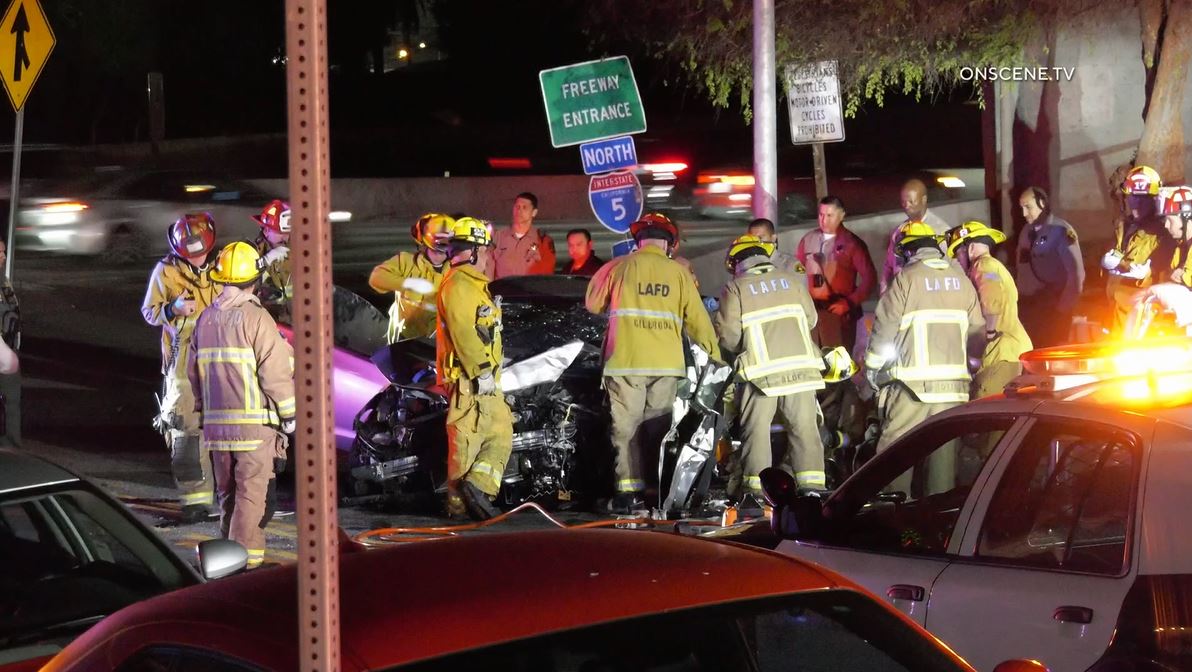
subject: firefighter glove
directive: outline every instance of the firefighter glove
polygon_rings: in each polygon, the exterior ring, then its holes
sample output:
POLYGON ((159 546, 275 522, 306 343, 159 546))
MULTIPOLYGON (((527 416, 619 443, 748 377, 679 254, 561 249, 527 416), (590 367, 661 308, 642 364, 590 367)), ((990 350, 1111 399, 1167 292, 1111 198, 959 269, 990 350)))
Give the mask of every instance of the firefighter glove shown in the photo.
POLYGON ((196 309, 195 300, 191 299, 188 290, 176 298, 170 306, 170 310, 171 316, 188 316, 193 314, 196 309))
POLYGON ((1150 260, 1141 265, 1130 263, 1128 271, 1121 273, 1122 277, 1138 280, 1142 280, 1148 277, 1150 273, 1150 260))
POLYGON ((281 423, 281 429, 282 433, 287 434, 293 434, 296 430, 296 419, 292 418, 287 419, 283 419, 281 423))
POLYGON ((495 378, 491 371, 487 371, 476 379, 477 389, 477 394, 482 395, 495 394, 497 389, 495 378))
POLYGON ((284 245, 278 245, 267 252, 259 259, 258 264, 259 269, 263 270, 272 264, 277 261, 286 259, 289 254, 289 248, 284 245))
POLYGON ((1123 257, 1122 253, 1115 249, 1112 249, 1103 256, 1101 263, 1103 269, 1111 271, 1117 269, 1120 264, 1121 264, 1123 257))

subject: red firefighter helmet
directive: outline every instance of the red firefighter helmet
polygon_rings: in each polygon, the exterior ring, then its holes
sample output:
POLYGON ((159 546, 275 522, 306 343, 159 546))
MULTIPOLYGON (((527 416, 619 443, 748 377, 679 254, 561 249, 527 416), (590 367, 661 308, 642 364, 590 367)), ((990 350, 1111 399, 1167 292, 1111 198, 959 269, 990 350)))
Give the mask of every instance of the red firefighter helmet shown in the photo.
POLYGON ((1192 189, 1187 186, 1178 186, 1171 189, 1164 199, 1162 214, 1167 215, 1181 215, 1184 219, 1188 219, 1192 218, 1192 189))
POLYGON ((279 199, 275 199, 265 206, 261 213, 252 217, 262 228, 271 230, 275 232, 288 234, 291 230, 290 219, 291 213, 289 204, 279 199))
POLYGON ((202 256, 213 249, 215 242, 215 222, 209 213, 186 213, 169 227, 167 235, 170 247, 177 256, 186 258, 202 256))
POLYGON ((640 242, 643 238, 662 238, 667 240, 668 247, 672 249, 678 245, 679 232, 677 227, 669 217, 660 213, 648 213, 630 225, 630 233, 632 237, 640 242))

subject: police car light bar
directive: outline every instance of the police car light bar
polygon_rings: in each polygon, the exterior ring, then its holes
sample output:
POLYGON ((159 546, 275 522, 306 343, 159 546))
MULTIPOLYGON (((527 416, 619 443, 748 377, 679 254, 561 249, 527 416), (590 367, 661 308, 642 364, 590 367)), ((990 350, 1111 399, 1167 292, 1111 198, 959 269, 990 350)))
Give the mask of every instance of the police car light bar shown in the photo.
POLYGON ((1184 394, 1188 389, 1192 375, 1175 376, 1170 374, 1192 374, 1192 338, 1165 338, 1136 341, 1114 341, 1042 348, 1024 354, 1020 357, 1025 375, 1046 379, 1050 389, 1057 391, 1104 380, 1131 378, 1135 380, 1124 383, 1120 392, 1122 397, 1135 400, 1152 399, 1171 394, 1184 394))

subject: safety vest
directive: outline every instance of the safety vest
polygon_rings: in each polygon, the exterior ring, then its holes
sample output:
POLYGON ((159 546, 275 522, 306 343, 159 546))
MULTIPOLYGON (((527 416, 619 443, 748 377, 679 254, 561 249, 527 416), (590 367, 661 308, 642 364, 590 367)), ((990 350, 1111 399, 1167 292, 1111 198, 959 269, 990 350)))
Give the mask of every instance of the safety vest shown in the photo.
POLYGON ((201 413, 205 445, 212 450, 252 450, 286 419, 292 419, 296 414, 294 385, 293 350, 280 334, 273 319, 261 305, 258 298, 245 292, 230 294, 225 292, 201 315, 190 342, 187 371, 196 399, 196 407, 201 413))
POLYGON ((738 353, 737 370, 741 378, 754 384, 767 396, 778 396, 825 388, 822 375, 824 363, 815 346, 810 333, 816 322, 817 314, 803 278, 777 269, 770 263, 762 263, 730 281, 724 287, 715 322, 722 350, 727 353, 738 353))
POLYGON ((604 346, 604 376, 685 377, 686 369, 683 341, 684 331, 714 359, 720 359, 720 351, 711 320, 698 292, 692 274, 657 247, 645 246, 633 253, 606 263, 591 279, 587 288, 586 305, 590 312, 610 315, 604 346))
POLYGON ((210 279, 207 265, 197 269, 188 262, 173 255, 169 255, 157 263, 150 277, 146 294, 141 308, 143 317, 148 324, 162 327, 162 374, 167 373, 179 364, 183 364, 190 335, 202 311, 212 303, 224 287, 210 279), (175 300, 185 292, 195 301, 196 312, 189 316, 172 315, 168 309, 175 300))
POLYGON ((440 385, 454 384, 462 378, 473 380, 491 371, 499 383, 503 352, 501 336, 501 309, 488 290, 489 279, 473 265, 466 264, 449 269, 444 278, 438 296, 438 315, 436 341, 437 380, 440 385))
POLYGON ((957 264, 942 259, 942 254, 935 248, 920 249, 894 278, 879 300, 864 362, 868 369, 882 372, 878 381, 900 381, 923 403, 963 402, 969 400, 968 344, 983 341, 984 322, 975 288, 957 264))
POLYGON ((437 308, 436 297, 440 289, 444 275, 442 268, 437 268, 421 253, 401 252, 374 268, 369 279, 370 286, 379 293, 394 292, 394 302, 390 308, 387 335, 389 343, 429 336, 435 332, 437 308), (433 290, 428 293, 413 291, 403 284, 412 278, 430 281, 433 290))

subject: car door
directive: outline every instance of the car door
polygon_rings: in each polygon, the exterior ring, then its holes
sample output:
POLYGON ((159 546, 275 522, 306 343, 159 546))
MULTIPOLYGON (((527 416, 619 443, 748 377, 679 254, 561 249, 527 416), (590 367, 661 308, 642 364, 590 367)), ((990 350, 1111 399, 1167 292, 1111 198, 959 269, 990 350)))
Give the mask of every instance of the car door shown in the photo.
POLYGON ((784 540, 776 549, 823 565, 839 572, 886 600, 922 625, 925 621, 928 594, 957 548, 972 508, 970 495, 985 478, 989 458, 1022 422, 1014 415, 959 415, 926 424, 894 444, 855 473, 825 504, 826 528, 814 539, 784 540))
POLYGON ((1039 659, 1053 671, 1084 671, 1101 656, 1113 636, 1119 610, 1133 579, 1131 558, 1144 442, 1153 433, 1153 421, 1139 416, 1132 430, 1086 418, 1038 418, 994 469, 988 486, 981 497, 959 554, 937 580, 928 605, 927 627, 980 670, 989 670, 1006 657, 1039 659))

